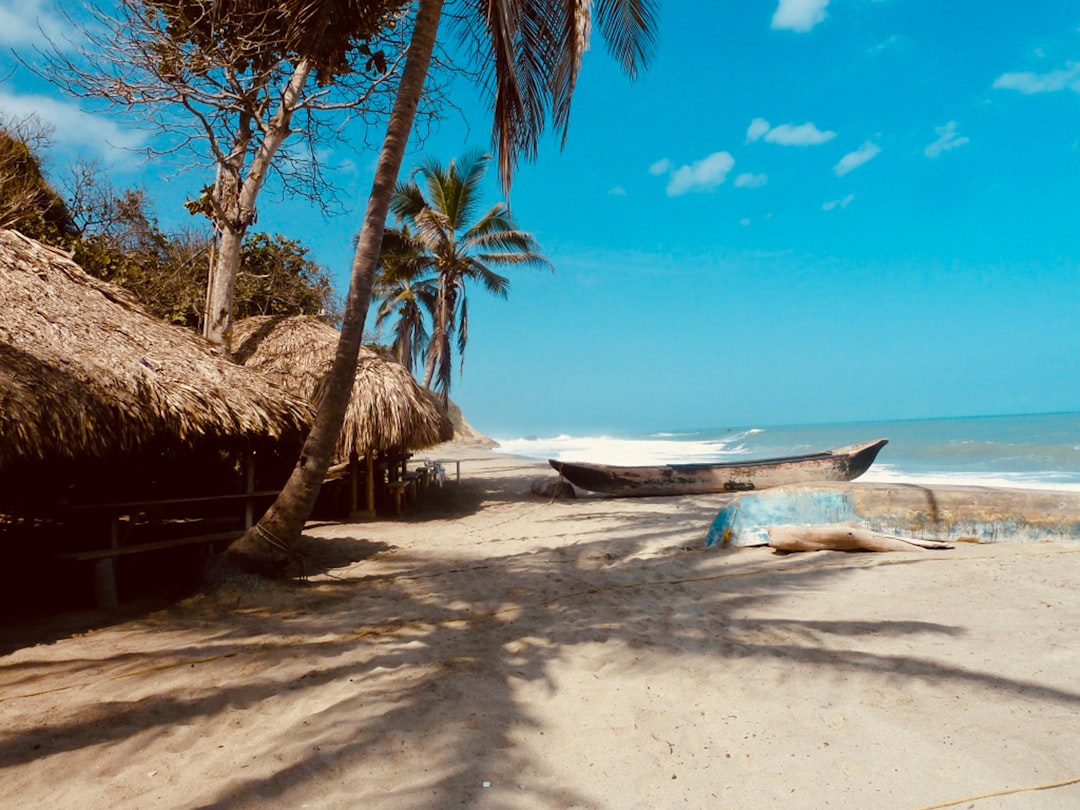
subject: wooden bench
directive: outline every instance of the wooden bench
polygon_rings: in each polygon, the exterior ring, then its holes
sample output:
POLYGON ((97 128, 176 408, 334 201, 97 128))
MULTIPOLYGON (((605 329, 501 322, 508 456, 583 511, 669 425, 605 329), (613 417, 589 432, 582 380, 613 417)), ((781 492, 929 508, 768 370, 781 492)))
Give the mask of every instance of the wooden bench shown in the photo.
POLYGON ((415 496, 416 490, 416 484, 415 479, 409 478, 392 481, 387 484, 388 490, 393 498, 395 514, 398 515, 402 514, 404 505, 410 501, 415 496))
MULTIPOLYGON (((119 604, 116 581, 115 558, 123 556, 194 545, 232 542, 244 534, 254 523, 254 504, 257 499, 277 496, 278 489, 219 495, 70 506, 67 512, 78 514, 96 513, 108 515, 110 528, 110 547, 90 549, 61 553, 59 558, 78 562, 87 561, 93 563, 95 601, 100 608, 115 609, 119 604), (205 520, 205 516, 194 516, 186 509, 228 502, 243 502, 242 528, 127 544, 123 542, 124 530, 131 531, 138 526, 138 519, 150 514, 167 514, 180 511, 179 519, 195 518, 205 520)), ((231 519, 240 523, 241 517, 237 515, 231 519)))
POLYGON ((245 529, 226 532, 168 539, 106 549, 98 549, 66 553, 59 555, 62 559, 93 562, 93 578, 95 602, 99 608, 110 610, 119 607, 119 600, 116 579, 115 557, 120 556, 194 545, 234 541, 244 534, 245 529))
POLYGON ((421 495, 426 488, 428 476, 428 472, 426 468, 420 467, 406 473, 404 477, 405 480, 410 480, 414 482, 415 495, 421 495))

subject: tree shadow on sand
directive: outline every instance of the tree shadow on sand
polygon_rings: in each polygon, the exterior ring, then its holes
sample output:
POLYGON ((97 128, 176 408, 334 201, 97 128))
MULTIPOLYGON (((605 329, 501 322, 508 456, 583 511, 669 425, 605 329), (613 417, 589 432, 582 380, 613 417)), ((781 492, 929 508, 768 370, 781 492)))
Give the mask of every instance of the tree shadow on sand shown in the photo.
MULTIPOLYGON (((603 660, 600 644, 637 649, 646 657, 697 661, 722 672, 725 667, 780 659, 837 677, 865 674, 901 686, 915 682, 963 687, 982 693, 1023 692, 1026 699, 1077 710, 1080 693, 1001 677, 992 673, 916 657, 854 650, 845 640, 872 635, 898 640, 921 636, 958 637, 965 628, 924 621, 840 621, 747 617, 797 594, 841 587, 859 566, 824 565, 814 559, 725 556, 677 542, 659 552, 642 539, 644 502, 632 517, 593 505, 608 528, 586 532, 572 510, 554 511, 551 520, 564 521, 563 546, 478 559, 442 553, 439 559, 424 559, 366 539, 377 527, 358 526, 353 538, 339 538, 321 549, 321 570, 344 567, 377 548, 382 571, 366 573, 362 565, 333 580, 266 587, 264 592, 223 592, 132 623, 166 645, 152 654, 136 646, 93 661, 26 655, 17 668, 5 670, 0 715, 9 731, 0 734, 0 762, 10 767, 95 747, 106 769, 114 758, 130 757, 133 739, 142 750, 176 728, 199 724, 201 744, 212 747, 215 730, 274 723, 275 734, 250 740, 260 764, 224 780, 205 779, 190 797, 191 808, 298 806, 332 784, 363 790, 380 771, 385 754, 415 751, 414 768, 384 793, 356 795, 357 806, 406 807, 476 806, 495 797, 485 785, 516 786, 537 769, 522 741, 542 733, 521 694, 533 689, 558 698, 554 673, 561 661, 603 660), (185 666, 193 673, 184 689, 155 689, 152 673, 185 666), (116 684, 109 700, 96 704, 80 697, 78 685, 90 677, 116 684), (168 638, 202 626, 198 643, 170 644, 168 638), (41 711, 37 724, 13 723, 23 711, 41 711), (243 681, 237 678, 236 660, 245 662, 243 681)), ((533 806, 601 807, 601 801, 570 786, 545 790, 530 786, 533 806)), ((693 526, 710 506, 703 501, 673 519, 693 526)), ((669 521, 651 539, 672 532, 669 521)))

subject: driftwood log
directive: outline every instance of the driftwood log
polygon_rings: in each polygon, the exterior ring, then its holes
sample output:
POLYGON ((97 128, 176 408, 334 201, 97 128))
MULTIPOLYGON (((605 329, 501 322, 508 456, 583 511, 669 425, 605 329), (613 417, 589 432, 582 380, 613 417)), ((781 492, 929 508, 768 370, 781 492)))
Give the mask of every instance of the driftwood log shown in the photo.
POLYGON ((900 537, 882 534, 856 525, 842 523, 813 526, 771 526, 768 531, 770 547, 787 552, 829 550, 852 551, 921 551, 927 549, 952 549, 952 545, 942 542, 900 537))

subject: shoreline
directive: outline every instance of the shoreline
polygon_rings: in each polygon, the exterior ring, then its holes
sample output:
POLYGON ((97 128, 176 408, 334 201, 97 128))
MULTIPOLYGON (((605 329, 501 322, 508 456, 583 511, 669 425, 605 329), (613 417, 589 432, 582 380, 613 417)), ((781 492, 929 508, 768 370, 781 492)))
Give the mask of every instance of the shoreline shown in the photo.
MULTIPOLYGON (((1080 492, 1080 483, 1051 481, 1009 480, 1000 474, 991 474, 986 477, 963 473, 942 473, 908 474, 886 469, 872 468, 854 481, 859 482, 882 484, 901 484, 921 486, 946 486, 1000 489, 1013 489, 1073 493, 1080 492)), ((522 462, 533 463, 554 474, 552 469, 545 459, 506 452, 495 449, 483 449, 475 448, 476 452, 511 458, 522 462)), ((453 459, 462 461, 477 460, 485 460, 484 456, 478 455, 472 459, 467 458, 453 459)))
POLYGON ((882 437, 891 440, 862 480, 927 485, 962 485, 1080 492, 1080 412, 1043 414, 853 422, 811 425, 790 425, 697 429, 678 431, 618 431, 492 440, 500 443, 500 451, 538 459, 555 459, 627 466, 655 464, 737 462, 820 452, 882 437))
POLYGON ((144 808, 378 807, 387 810, 463 806, 512 810, 701 806, 817 808, 827 805, 905 810, 1019 791, 1023 808, 1080 805, 1080 649, 1072 642, 1080 609, 1080 543, 1000 543, 925 554, 776 554, 764 548, 705 549, 700 541, 727 495, 632 499, 592 498, 554 502, 528 492, 533 477, 555 473, 543 463, 463 446, 430 457, 463 457, 462 482, 429 489, 399 520, 310 524, 303 540, 308 580, 198 594, 166 609, 4 650, 0 665, 0 752, 7 796, 25 806, 144 808))

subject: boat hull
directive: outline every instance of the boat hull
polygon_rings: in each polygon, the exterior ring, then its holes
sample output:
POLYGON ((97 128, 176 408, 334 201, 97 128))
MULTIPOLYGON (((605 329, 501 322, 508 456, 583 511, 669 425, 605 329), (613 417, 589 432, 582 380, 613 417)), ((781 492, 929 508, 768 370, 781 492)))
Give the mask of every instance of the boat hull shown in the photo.
POLYGON ((882 534, 952 543, 970 543, 1080 541, 1080 492, 968 486, 886 483, 816 483, 775 488, 766 492, 741 494, 721 509, 707 534, 704 545, 718 547, 768 545, 770 528, 781 526, 815 526, 848 523, 882 534))
POLYGON ((549 464, 566 479, 581 489, 621 497, 639 497, 742 492, 807 482, 851 481, 867 471, 888 439, 879 439, 872 442, 809 455, 734 463, 712 464, 703 463, 644 466, 620 466, 549 460, 549 464))

